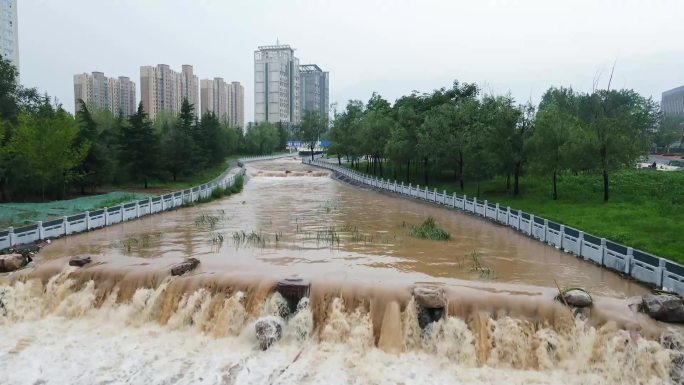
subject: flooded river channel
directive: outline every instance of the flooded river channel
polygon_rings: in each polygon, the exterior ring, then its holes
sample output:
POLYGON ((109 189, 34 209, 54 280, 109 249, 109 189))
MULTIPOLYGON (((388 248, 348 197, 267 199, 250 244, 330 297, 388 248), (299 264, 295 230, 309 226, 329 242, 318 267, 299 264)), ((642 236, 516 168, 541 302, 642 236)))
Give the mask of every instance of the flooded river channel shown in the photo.
POLYGON ((58 239, 41 251, 33 267, 0 278, 0 369, 9 384, 109 384, 113 383, 168 384, 559 384, 670 384, 673 368, 669 351, 656 340, 668 328, 632 311, 627 305, 649 289, 617 274, 535 241, 513 230, 467 214, 345 184, 324 170, 302 165, 298 158, 247 164, 247 180, 242 192, 219 200, 143 218, 88 233, 58 239), (279 314, 285 300, 272 290, 279 279, 294 276, 312 281, 310 296, 283 325, 282 340, 262 353, 254 335, 254 321, 279 314), (418 284, 441 288, 448 298, 447 316, 426 332, 417 324, 412 289, 418 284), (593 295, 595 304, 587 318, 577 318, 553 299, 558 286, 583 287, 593 295), (452 235, 448 242, 411 238, 410 229, 430 217, 452 235), (170 277, 169 268, 190 256, 202 261, 197 269, 181 277, 170 277), (94 262, 83 268, 67 267, 69 257, 90 254, 94 262))

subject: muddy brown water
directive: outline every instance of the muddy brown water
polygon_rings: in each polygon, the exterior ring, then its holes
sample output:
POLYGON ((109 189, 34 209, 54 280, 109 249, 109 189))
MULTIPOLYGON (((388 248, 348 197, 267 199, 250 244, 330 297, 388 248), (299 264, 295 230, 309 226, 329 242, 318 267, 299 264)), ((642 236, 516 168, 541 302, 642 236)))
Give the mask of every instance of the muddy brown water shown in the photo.
POLYGON ((297 159, 253 163, 248 166, 249 179, 242 193, 210 203, 143 218, 96 231, 56 240, 39 254, 43 260, 91 253, 110 264, 139 263, 139 257, 154 265, 168 265, 188 256, 200 257, 205 272, 239 271, 277 276, 298 275, 313 279, 372 282, 437 282, 508 290, 516 284, 522 292, 536 286, 555 288, 555 284, 582 287, 602 296, 624 298, 645 293, 646 288, 617 274, 529 238, 512 229, 460 212, 437 207, 425 203, 358 188, 333 179, 328 172, 301 164, 297 159), (449 241, 422 240, 409 236, 410 226, 419 224, 430 216, 452 235, 449 241))
POLYGON ((0 370, 11 384, 59 383, 240 384, 499 384, 504 383, 571 384, 664 384, 671 383, 673 355, 657 341, 663 331, 682 333, 632 310, 628 305, 648 289, 609 271, 531 239, 511 229, 460 212, 347 185, 332 178, 327 171, 302 165, 297 158, 248 164, 249 180, 241 193, 206 204, 147 217, 103 229, 57 240, 40 252, 34 265, 17 273, 0 276, 0 358, 0 370), (447 298, 446 317, 421 330, 412 289, 417 285, 441 286, 447 298), (273 289, 278 279, 294 275, 312 280, 311 293, 290 319, 278 318, 287 302, 273 289), (588 319, 579 319, 553 299, 559 285, 584 287, 592 293, 595 302, 588 319), (283 339, 265 352, 259 351, 253 322, 264 316, 283 323, 283 339), (450 241, 431 241, 412 238, 408 230, 430 216, 452 235, 450 241), (180 277, 170 277, 169 267, 189 256, 201 259, 199 268, 180 277), (82 268, 67 267, 68 257, 89 254, 94 262, 82 268))

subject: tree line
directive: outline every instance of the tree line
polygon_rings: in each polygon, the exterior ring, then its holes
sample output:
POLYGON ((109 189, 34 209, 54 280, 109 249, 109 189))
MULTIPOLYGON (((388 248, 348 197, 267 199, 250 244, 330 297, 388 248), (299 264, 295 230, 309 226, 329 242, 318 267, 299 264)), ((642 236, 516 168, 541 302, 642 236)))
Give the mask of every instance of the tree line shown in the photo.
POLYGON ((534 174, 548 177, 554 200, 558 198, 557 177, 566 172, 599 174, 603 182, 603 198, 606 202, 610 196, 610 175, 620 168, 634 167, 637 160, 646 153, 667 120, 662 118, 658 104, 630 89, 613 90, 609 88, 585 93, 564 87, 547 89, 537 106, 530 103, 518 104, 511 96, 483 94, 477 85, 455 81, 451 87, 422 94, 415 92, 401 97, 392 105, 375 92, 367 103, 352 99, 341 112, 336 113, 328 135, 332 142, 331 152, 348 159, 354 168, 359 169, 361 160, 366 159, 366 172, 397 178, 398 173, 404 173, 407 181, 412 174, 420 173, 425 186, 435 176, 452 178, 463 190, 466 183, 476 183, 479 196, 480 182, 497 176, 505 177, 507 188, 514 195, 520 194, 520 180, 523 175, 534 174), (382 167, 391 167, 391 175, 386 175, 382 167))
POLYGON ((81 107, 75 115, 69 113, 47 95, 41 95, 36 89, 23 87, 17 83, 17 69, 7 60, 0 58, 0 201, 34 199, 61 198, 73 192, 94 192, 98 187, 136 184, 147 188, 150 181, 169 181, 191 176, 199 171, 224 164, 226 157, 235 154, 267 154, 284 148, 287 138, 284 128, 270 123, 262 123, 243 133, 242 129, 229 126, 210 112, 199 117, 195 115, 193 106, 185 100, 178 115, 164 114, 152 122, 140 103, 136 113, 128 117, 113 114, 107 110, 94 110, 81 102, 81 107))

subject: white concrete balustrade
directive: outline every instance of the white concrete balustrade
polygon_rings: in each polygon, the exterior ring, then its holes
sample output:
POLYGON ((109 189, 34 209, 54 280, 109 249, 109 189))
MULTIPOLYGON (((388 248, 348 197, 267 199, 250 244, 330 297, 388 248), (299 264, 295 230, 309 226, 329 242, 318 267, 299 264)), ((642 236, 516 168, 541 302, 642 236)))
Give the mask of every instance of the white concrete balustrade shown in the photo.
POLYGON ((15 228, 11 227, 0 231, 0 251, 13 246, 30 243, 46 239, 50 239, 82 232, 136 219, 140 217, 173 209, 211 196, 212 192, 218 188, 224 189, 233 185, 237 176, 244 175, 245 171, 242 166, 247 162, 276 159, 288 155, 275 155, 273 156, 261 156, 245 157, 238 160, 239 170, 236 174, 231 174, 229 169, 210 182, 185 190, 122 204, 112 207, 107 207, 93 211, 70 215, 62 218, 45 222, 38 221, 34 224, 15 228))

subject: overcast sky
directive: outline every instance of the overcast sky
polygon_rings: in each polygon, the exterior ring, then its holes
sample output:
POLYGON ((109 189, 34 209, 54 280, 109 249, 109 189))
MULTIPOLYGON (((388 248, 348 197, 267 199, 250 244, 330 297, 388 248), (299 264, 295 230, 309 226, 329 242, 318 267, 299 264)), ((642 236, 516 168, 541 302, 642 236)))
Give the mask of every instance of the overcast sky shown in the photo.
POLYGON ((73 74, 100 70, 108 76, 128 76, 137 83, 139 100, 139 66, 164 63, 179 71, 181 64, 192 64, 200 79, 218 76, 228 81, 240 81, 245 87, 245 120, 253 121, 253 52, 259 45, 288 44, 295 48, 301 64, 313 63, 330 72, 330 101, 343 106, 349 98, 367 100, 375 90, 391 101, 413 90, 425 92, 451 84, 454 79, 478 83, 486 92, 511 93, 518 101, 537 100, 550 85, 566 85, 582 91, 591 90, 593 79, 599 74, 601 87, 606 85, 612 63, 617 61, 613 86, 632 88, 659 101, 662 91, 684 84, 684 0, 571 0, 477 0, 465 1, 447 0, 397 1, 365 0, 228 0, 165 1, 159 0, 18 0, 21 82, 57 97, 69 111, 73 111, 73 74))

